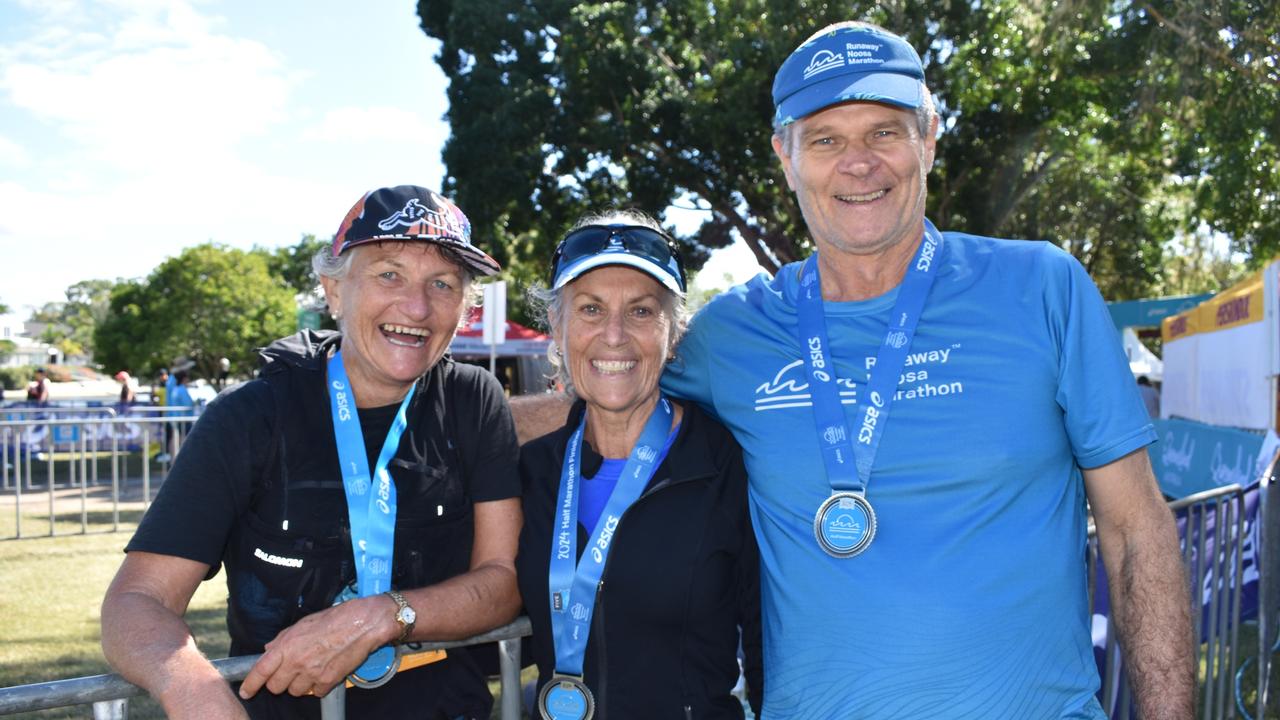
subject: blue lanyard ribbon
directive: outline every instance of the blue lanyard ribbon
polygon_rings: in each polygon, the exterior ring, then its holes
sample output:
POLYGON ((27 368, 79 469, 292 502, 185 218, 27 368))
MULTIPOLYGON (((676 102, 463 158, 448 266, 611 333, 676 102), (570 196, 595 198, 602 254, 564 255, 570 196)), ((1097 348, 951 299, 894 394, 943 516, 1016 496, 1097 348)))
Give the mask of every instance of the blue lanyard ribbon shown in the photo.
POLYGON ((396 514, 396 488, 386 467, 397 451, 400 439, 407 425, 406 411, 413 393, 411 388, 402 402, 378 456, 373 474, 376 483, 371 487, 367 455, 354 398, 342 359, 342 354, 340 350, 328 360, 328 387, 335 438, 348 509, 359 598, 375 595, 391 589, 391 573, 396 514))
POLYGON ((556 672, 581 677, 591 620, 597 596, 596 592, 620 517, 641 494, 654 474, 673 414, 670 402, 664 397, 660 397, 633 449, 588 541, 587 549, 575 566, 577 551, 578 500, 580 495, 581 453, 586 415, 569 440, 557 496, 558 522, 553 526, 549 574, 552 632, 555 647, 556 672))
POLYGON ((857 432, 851 432, 840 399, 834 365, 831 358, 823 305, 817 255, 811 255, 802 267, 798 303, 798 337, 808 370, 814 420, 829 481, 834 491, 865 492, 896 388, 926 299, 934 280, 943 237, 926 218, 923 239, 902 282, 890 318, 890 323, 868 376, 865 399, 858 402, 864 407, 857 417, 857 432))

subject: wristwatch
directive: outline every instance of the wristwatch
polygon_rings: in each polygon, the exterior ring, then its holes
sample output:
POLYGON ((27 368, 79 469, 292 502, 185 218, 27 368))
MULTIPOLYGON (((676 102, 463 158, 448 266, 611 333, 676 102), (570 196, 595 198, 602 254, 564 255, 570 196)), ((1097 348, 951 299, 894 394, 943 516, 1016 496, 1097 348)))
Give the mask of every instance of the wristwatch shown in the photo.
POLYGON ((405 598, 397 591, 390 590, 385 593, 397 604, 398 608, 395 617, 396 621, 401 625, 401 632, 395 644, 403 644, 411 633, 416 623, 416 612, 407 602, 405 598))

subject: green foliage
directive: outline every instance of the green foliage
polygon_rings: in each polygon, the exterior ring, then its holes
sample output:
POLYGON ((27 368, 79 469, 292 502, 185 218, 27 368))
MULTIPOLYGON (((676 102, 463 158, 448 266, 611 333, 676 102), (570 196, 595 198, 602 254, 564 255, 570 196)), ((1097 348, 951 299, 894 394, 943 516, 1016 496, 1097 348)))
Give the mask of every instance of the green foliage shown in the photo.
POLYGON ((16 349, 16 343, 10 340, 0 340, 0 362, 2 362, 10 356, 16 349))
POLYGON ((65 356, 94 354, 94 329, 108 314, 111 289, 115 285, 112 281, 98 279, 81 281, 67 288, 65 292, 66 302, 47 303, 33 314, 32 319, 47 325, 40 337, 40 341, 57 346, 65 356))
POLYGON ((1157 22, 1153 4, 1075 0, 1049 3, 996 0, 981 3, 908 1, 836 3, 756 0, 577 2, 562 0, 498 0, 482 3, 418 0, 422 28, 444 43, 437 61, 449 77, 451 136, 445 149, 446 187, 473 220, 477 241, 490 249, 517 282, 544 276, 553 246, 566 227, 585 212, 621 205, 657 213, 677 201, 710 211, 710 220, 684 241, 693 270, 710 251, 741 237, 766 269, 805 256, 811 249, 800 215, 770 148, 773 73, 790 51, 817 29, 837 20, 867 19, 906 34, 925 60, 928 83, 938 100, 942 129, 927 212, 941 227, 981 234, 1049 239, 1078 256, 1111 299, 1137 298, 1160 286, 1169 239, 1208 223, 1258 258, 1280 232, 1276 140, 1277 13, 1260 12, 1262 0, 1185 0, 1164 0, 1167 14, 1194 25, 1195 37, 1211 49, 1187 55, 1185 33, 1157 22))
POLYGON ((18 367, 0 367, 0 386, 5 390, 17 390, 25 388, 28 382, 33 378, 34 366, 20 366, 18 367))
POLYGON ((304 234, 296 245, 285 246, 272 250, 256 248, 252 251, 265 259, 268 270, 272 275, 282 280, 298 295, 307 295, 313 293, 319 285, 319 280, 312 269, 312 258, 319 252, 329 247, 330 243, 316 238, 314 234, 304 234))
POLYGON ((118 284, 111 292, 109 318, 98 326, 95 336, 99 361, 107 368, 124 368, 144 377, 170 365, 175 357, 186 356, 196 362, 196 376, 215 377, 219 358, 228 357, 234 367, 248 368, 256 365, 255 349, 295 329, 294 292, 270 272, 262 253, 236 250, 209 243, 189 248, 158 266, 145 281, 129 281, 118 284))

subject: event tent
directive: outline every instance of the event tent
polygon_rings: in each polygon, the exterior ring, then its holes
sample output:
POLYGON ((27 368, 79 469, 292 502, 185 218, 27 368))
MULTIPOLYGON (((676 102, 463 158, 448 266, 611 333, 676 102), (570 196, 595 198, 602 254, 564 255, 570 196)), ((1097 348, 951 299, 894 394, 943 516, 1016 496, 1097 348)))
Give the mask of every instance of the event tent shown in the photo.
MULTIPOLYGON (((504 340, 496 346, 496 355, 500 357, 531 356, 545 356, 551 339, 547 336, 513 321, 507 320, 504 340)), ((492 349, 482 341, 483 317, 483 307, 475 307, 471 312, 464 327, 460 329, 450 347, 452 354, 456 357, 489 357, 492 349)))
POLYGON ((1280 264, 1279 260, 1272 262, 1235 285, 1191 309, 1165 319, 1162 323, 1164 378, 1162 398, 1162 417, 1178 417, 1215 425, 1261 431, 1272 429, 1276 424, 1276 377, 1280 369, 1280 336, 1277 319, 1280 314, 1280 264))
POLYGON ((1122 331, 1122 343, 1128 360, 1131 371, 1135 377, 1145 376, 1154 382, 1161 382, 1163 377, 1163 361, 1147 348, 1141 341, 1132 327, 1125 327, 1122 331))

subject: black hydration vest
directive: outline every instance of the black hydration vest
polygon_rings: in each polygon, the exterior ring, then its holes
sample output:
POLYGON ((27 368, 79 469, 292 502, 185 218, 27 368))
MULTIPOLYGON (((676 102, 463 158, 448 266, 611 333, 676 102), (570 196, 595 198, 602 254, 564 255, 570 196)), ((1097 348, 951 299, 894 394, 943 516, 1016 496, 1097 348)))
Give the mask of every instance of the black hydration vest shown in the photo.
MULTIPOLYGON (((228 578, 228 628, 231 638, 231 655, 259 653, 279 632, 306 615, 330 607, 341 589, 355 580, 349 518, 333 435, 323 358, 296 367, 277 360, 264 366, 259 378, 270 386, 275 405, 271 450, 246 512, 233 527, 223 558, 228 578)), ((408 413, 409 425, 389 469, 396 483, 398 503, 391 584, 398 588, 416 588, 433 584, 468 571, 473 535, 473 512, 449 415, 452 361, 445 358, 417 383, 408 413)), ((386 430, 384 426, 376 443, 380 447, 386 430)))

